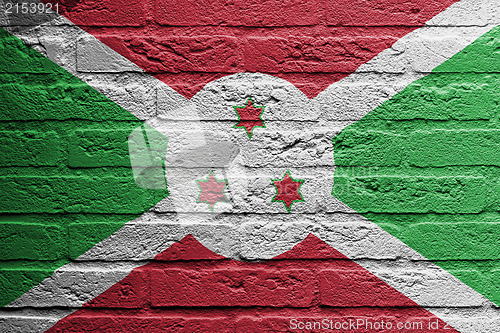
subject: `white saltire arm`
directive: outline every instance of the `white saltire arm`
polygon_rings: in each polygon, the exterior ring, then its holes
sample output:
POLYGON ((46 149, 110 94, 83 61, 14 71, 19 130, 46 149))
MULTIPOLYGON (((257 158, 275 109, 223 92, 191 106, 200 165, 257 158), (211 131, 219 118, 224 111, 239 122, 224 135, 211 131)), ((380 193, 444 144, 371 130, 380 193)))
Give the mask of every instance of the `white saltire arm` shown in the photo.
POLYGON ((428 21, 424 27, 415 30, 402 37, 391 47, 381 52, 371 60, 361 66, 352 74, 332 84, 313 99, 313 103, 319 108, 334 114, 338 114, 348 121, 345 126, 360 120, 367 114, 398 93, 411 83, 427 75, 434 69, 500 23, 499 1, 495 0, 462 0, 452 5, 428 21))
MULTIPOLYGON (((405 281, 401 271, 407 269, 394 266, 384 266, 378 271, 367 258, 399 258, 409 265, 412 259, 425 260, 422 256, 371 222, 359 215, 349 214, 355 221, 333 228, 330 221, 320 219, 310 226, 299 221, 286 229, 286 233, 273 236, 272 232, 280 232, 279 226, 268 225, 262 226, 259 221, 248 221, 239 227, 229 224, 212 224, 209 216, 188 214, 181 218, 184 223, 174 223, 149 212, 139 218, 128 223, 113 235, 97 244, 75 262, 62 267, 50 277, 13 302, 8 306, 13 307, 62 305, 77 308, 120 280, 136 267, 140 266, 171 245, 190 233, 210 249, 229 258, 242 259, 268 259, 288 250, 312 232, 329 244, 371 271, 410 298, 436 312, 434 306, 445 306, 484 305, 466 323, 452 307, 446 320, 462 332, 493 332, 495 327, 488 324, 491 311, 489 301, 445 271, 429 262, 425 263, 427 269, 440 275, 439 281, 424 284, 417 294, 409 277, 408 283, 392 280, 390 276, 398 276, 405 281), (67 291, 57 289, 67 281, 74 284, 66 275, 80 272, 88 259, 99 260, 123 260, 127 263, 111 263, 107 269, 110 273, 105 276, 88 274, 81 283, 81 288, 88 290, 87 285, 97 286, 95 292, 78 294, 85 295, 78 299, 68 299, 67 291), (266 244, 256 244, 252 241, 257 238, 267 239, 266 244), (475 319, 476 325, 471 324, 475 319)), ((431 70, 490 29, 490 21, 482 26, 453 28, 454 34, 461 37, 463 42, 443 51, 439 32, 446 30, 446 36, 453 30, 430 27, 432 23, 452 26, 456 17, 464 17, 459 13, 464 12, 471 18, 477 10, 490 9, 494 14, 496 1, 488 0, 480 1, 464 0, 452 6, 429 22, 428 26, 407 35, 392 48, 383 52, 350 76, 332 85, 313 99, 312 104, 325 105, 330 109, 349 114, 349 121, 355 122, 410 83, 424 76, 431 70), (407 48, 411 40, 421 41, 425 36, 429 41, 428 48, 418 47, 412 58, 421 67, 400 82, 399 88, 378 93, 380 85, 386 90, 387 82, 383 75, 369 73, 379 68, 390 68, 400 64, 405 66, 409 64, 408 51, 400 54, 399 47, 407 48)), ((196 110, 189 101, 158 80, 145 75, 140 83, 143 88, 166 92, 169 97, 164 109, 157 112, 156 107, 146 106, 135 114, 142 119, 158 117, 147 123, 171 139, 170 127, 159 124, 164 113, 182 110, 197 123, 199 118, 196 110)), ((53 60, 124 108, 130 109, 130 101, 109 93, 107 87, 97 84, 91 76, 83 75, 62 59, 55 57, 53 60)), ((96 43, 113 63, 122 63, 140 74, 140 69, 80 29, 81 36, 96 43)), ((137 84, 136 76, 126 76, 113 84, 123 85, 123 89, 137 84)), ((72 310, 55 312, 51 315, 56 319, 67 316, 72 310)), ((31 310, 19 310, 26 312, 26 316, 32 318, 31 310)), ((20 32, 19 37, 27 37, 20 32)), ((422 267, 415 267, 416 272, 422 267)))

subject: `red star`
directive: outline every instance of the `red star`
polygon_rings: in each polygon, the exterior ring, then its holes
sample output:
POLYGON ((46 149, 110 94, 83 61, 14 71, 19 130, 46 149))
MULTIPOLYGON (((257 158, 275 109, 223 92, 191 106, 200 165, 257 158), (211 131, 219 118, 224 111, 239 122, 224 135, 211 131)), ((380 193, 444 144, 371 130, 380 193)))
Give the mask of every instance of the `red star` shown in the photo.
POLYGON ((304 181, 305 180, 294 180, 290 175, 290 171, 287 171, 284 176, 281 180, 277 179, 271 179, 276 187, 276 194, 272 201, 273 202, 282 201, 289 212, 294 201, 304 201, 300 192, 300 188, 304 181))
POLYGON ((245 128, 246 131, 249 138, 252 138, 254 127, 261 127, 265 128, 264 121, 260 118, 266 106, 254 106, 253 102, 251 98, 248 98, 246 106, 233 106, 234 109, 238 116, 239 122, 233 128, 245 128))
POLYGON ((212 211, 214 206, 217 202, 227 202, 228 200, 224 194, 224 190, 227 185, 227 180, 217 180, 214 175, 212 170, 206 180, 195 180, 200 188, 200 194, 197 203, 203 202, 207 202, 209 206, 212 211))

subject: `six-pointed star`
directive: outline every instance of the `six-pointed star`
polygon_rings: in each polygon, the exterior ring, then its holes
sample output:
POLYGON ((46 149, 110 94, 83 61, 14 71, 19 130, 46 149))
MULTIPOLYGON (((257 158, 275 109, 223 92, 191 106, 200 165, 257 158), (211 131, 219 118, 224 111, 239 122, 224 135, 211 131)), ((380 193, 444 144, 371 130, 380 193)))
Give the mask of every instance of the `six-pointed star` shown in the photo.
POLYGON ((254 106, 253 101, 250 97, 247 101, 246 106, 232 106, 237 114, 239 119, 238 123, 233 128, 245 128, 248 136, 251 139, 253 135, 253 131, 255 127, 259 127, 266 128, 261 116, 266 106, 254 106))
MULTIPOLYGON (((290 176, 290 172, 288 169, 282 179, 272 179, 276 189, 276 194, 272 200, 272 202, 282 201, 288 212, 290 212, 292 204, 297 201, 304 201, 299 189, 305 180, 295 180, 290 176)), ((200 188, 200 194, 197 203, 205 202, 208 203, 211 211, 217 202, 226 202, 228 201, 224 193, 224 190, 227 184, 227 180, 218 181, 215 177, 212 170, 205 181, 195 180, 200 188)), ((233 128, 244 128, 251 139, 254 127, 261 127, 265 128, 264 121, 260 118, 264 110, 265 106, 255 106, 251 97, 247 101, 246 106, 233 106, 239 118, 239 122, 233 128)))
POLYGON ((224 190, 227 185, 227 180, 218 180, 214 175, 213 171, 211 171, 206 180, 195 180, 200 188, 200 194, 197 203, 203 202, 207 202, 209 206, 212 211, 214 206, 217 202, 227 202, 228 200, 224 194, 224 190))
POLYGON ((305 181, 301 179, 297 180, 293 179, 290 175, 290 171, 288 170, 280 181, 280 179, 271 179, 276 188, 276 194, 272 201, 273 202, 282 201, 286 208, 290 213, 292 204, 297 201, 304 201, 304 200, 300 192, 300 187, 305 181))

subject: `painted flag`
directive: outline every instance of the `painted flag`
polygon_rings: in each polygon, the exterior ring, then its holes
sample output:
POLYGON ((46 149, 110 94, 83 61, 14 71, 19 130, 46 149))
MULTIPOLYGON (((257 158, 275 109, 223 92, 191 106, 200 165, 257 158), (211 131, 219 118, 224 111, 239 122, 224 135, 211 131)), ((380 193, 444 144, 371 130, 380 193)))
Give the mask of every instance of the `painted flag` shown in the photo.
POLYGON ((496 264, 479 264, 483 261, 495 261, 497 257, 498 226, 500 134, 498 123, 498 73, 500 69, 500 58, 497 50, 500 40, 500 27, 495 27, 449 60, 434 68, 429 75, 409 85, 405 89, 360 120, 346 128, 334 140, 334 153, 336 164, 334 195, 371 221, 376 223, 426 257, 453 274, 495 303, 500 303, 496 264))
MULTIPOLYGON (((70 20, 51 14, 60 30, 44 27, 8 29, 65 69, 59 67, 3 31, 5 100, 2 104, 5 166, 3 202, 5 250, 2 271, 3 305, 9 305, 0 322, 6 332, 22 327, 29 331, 77 332, 84 331, 286 331, 327 317, 332 323, 362 320, 364 324, 412 324, 415 332, 457 328, 460 332, 492 332, 498 322, 490 318, 495 297, 495 226, 498 201, 496 87, 498 32, 495 2, 454 1, 357 3, 333 2, 324 8, 316 3, 235 3, 231 8, 218 3, 157 1, 151 17, 141 4, 95 3, 61 3, 61 13, 70 20), (477 309, 464 316, 463 307, 477 309), (154 28, 142 29, 154 20, 154 28)), ((357 327, 368 332, 379 328, 357 327)))
POLYGON ((2 216, 1 233, 3 241, 0 303, 4 306, 49 276, 58 268, 84 253, 98 242, 112 234, 127 222, 139 216, 169 194, 166 189, 149 190, 139 187, 135 182, 128 155, 127 139, 131 131, 143 123, 139 119, 35 51, 22 44, 20 40, 1 29, 2 60, 0 70, 2 74, 2 103, 1 107, 2 133, 2 177, 1 206, 2 216), (31 266, 33 259, 37 262, 36 266, 31 266))

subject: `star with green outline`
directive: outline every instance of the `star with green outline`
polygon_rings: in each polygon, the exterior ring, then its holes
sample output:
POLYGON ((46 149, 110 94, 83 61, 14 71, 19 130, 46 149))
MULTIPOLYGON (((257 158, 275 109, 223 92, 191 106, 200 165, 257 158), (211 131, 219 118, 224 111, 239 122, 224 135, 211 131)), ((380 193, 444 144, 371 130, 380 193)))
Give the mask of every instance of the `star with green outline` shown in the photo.
POLYGON ((299 201, 304 201, 304 200, 300 192, 300 188, 305 180, 299 179, 295 180, 290 176, 290 172, 288 169, 282 179, 271 179, 276 188, 276 194, 272 200, 274 202, 281 201, 285 206, 288 212, 290 212, 292 204, 299 201))
POLYGON ((200 193, 198 198, 197 203, 207 203, 212 211, 214 206, 217 202, 228 202, 228 200, 224 193, 225 188, 227 185, 227 180, 217 180, 212 170, 208 176, 206 180, 196 180, 197 183, 200 189, 200 193))
POLYGON ((246 106, 233 106, 235 111, 238 116, 238 123, 232 127, 235 128, 244 128, 246 131, 249 138, 251 139, 253 135, 253 131, 256 127, 260 127, 265 128, 265 124, 261 117, 262 113, 264 112, 265 106, 255 106, 251 97, 247 101, 246 106))

